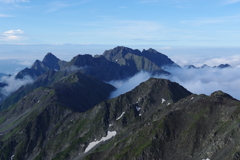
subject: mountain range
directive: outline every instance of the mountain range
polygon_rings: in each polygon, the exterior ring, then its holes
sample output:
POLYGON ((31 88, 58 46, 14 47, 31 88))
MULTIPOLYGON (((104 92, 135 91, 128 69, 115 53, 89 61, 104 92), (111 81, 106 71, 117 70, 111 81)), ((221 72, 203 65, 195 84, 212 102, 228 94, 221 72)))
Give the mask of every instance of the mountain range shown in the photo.
MULTIPOLYGON (((199 67, 197 67, 193 65, 185 65, 184 68, 193 69, 198 69, 211 68, 211 67, 205 64, 203 66, 199 67)), ((221 64, 217 66, 213 66, 212 68, 217 68, 221 69, 226 68, 230 68, 232 67, 228 64, 221 64)))
POLYGON ((176 159, 181 160, 190 159, 194 160, 205 159, 223 159, 236 160, 240 159, 240 101, 221 91, 217 91, 208 96, 203 94, 197 95, 190 92, 179 84, 163 79, 150 78, 132 90, 113 99, 109 99, 109 94, 116 89, 105 81, 125 79, 132 76, 142 70, 149 71, 152 75, 161 74, 172 74, 161 68, 167 66, 180 68, 179 66, 166 56, 153 49, 140 51, 124 47, 117 47, 106 51, 101 55, 94 56, 88 55, 78 55, 68 62, 59 59, 51 53, 47 54, 42 61, 36 60, 32 66, 21 71, 16 75, 16 79, 21 79, 28 75, 33 78, 34 82, 23 86, 3 100, 0 105, 0 160, 71 160, 86 159, 90 160, 113 159, 130 159, 143 160, 147 159, 158 160, 169 160, 176 159))
POLYGON ((130 48, 120 46, 110 50, 106 50, 103 55, 97 55, 94 57, 91 55, 78 55, 74 57, 70 62, 66 62, 61 60, 56 57, 51 53, 47 54, 42 61, 36 60, 32 66, 21 71, 17 74, 16 78, 22 78, 26 75, 30 76, 35 79, 39 76, 51 70, 62 71, 68 74, 76 71, 77 70, 82 73, 86 75, 90 75, 102 81, 118 80, 128 78, 134 75, 139 71, 144 70, 150 72, 154 74, 170 74, 162 69, 163 66, 180 67, 166 56, 160 53, 153 49, 145 50, 142 51, 130 49, 130 48))

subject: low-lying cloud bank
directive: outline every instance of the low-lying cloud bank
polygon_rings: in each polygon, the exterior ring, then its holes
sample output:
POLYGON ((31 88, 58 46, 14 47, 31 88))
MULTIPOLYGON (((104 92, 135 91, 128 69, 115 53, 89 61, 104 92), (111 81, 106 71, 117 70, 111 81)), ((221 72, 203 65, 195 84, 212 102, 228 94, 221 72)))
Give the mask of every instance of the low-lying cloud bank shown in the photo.
POLYGON ((5 76, 1 78, 0 77, 0 82, 5 84, 7 85, 1 88, 0 89, 0 102, 9 95, 18 89, 22 86, 30 83, 33 83, 33 79, 28 76, 26 76, 22 79, 15 79, 15 76, 9 76, 11 77, 5 76))
POLYGON ((240 54, 234 55, 225 56, 226 54, 225 55, 221 57, 217 56, 214 57, 216 58, 211 57, 207 57, 202 55, 191 55, 187 54, 185 55, 175 55, 170 57, 174 62, 183 67, 185 65, 195 65, 196 67, 200 67, 206 64, 212 67, 214 66, 218 66, 220 64, 226 64, 226 63, 232 66, 233 67, 240 67, 240 54), (188 57, 187 59, 184 57, 188 57))
MULTIPOLYGON (((160 76, 153 76, 156 78, 161 78, 168 79, 173 82, 176 82, 183 86, 187 89, 193 93, 210 95, 212 93, 216 91, 221 90, 240 100, 240 71, 239 73, 240 68, 237 67, 233 68, 226 68, 222 69, 216 68, 191 69, 182 68, 180 69, 173 68, 169 68, 166 70, 172 74, 168 76, 158 75, 160 76)), ((142 71, 127 80, 119 81, 114 81, 108 82, 119 89, 111 93, 111 98, 117 97, 119 95, 131 90, 141 83, 145 81, 152 76, 147 72, 142 71)))
POLYGON ((150 78, 150 74, 149 73, 144 71, 141 71, 132 77, 126 80, 114 81, 107 82, 117 88, 117 90, 111 93, 110 98, 114 98, 131 90, 140 84, 140 83, 145 81, 149 79, 150 78))

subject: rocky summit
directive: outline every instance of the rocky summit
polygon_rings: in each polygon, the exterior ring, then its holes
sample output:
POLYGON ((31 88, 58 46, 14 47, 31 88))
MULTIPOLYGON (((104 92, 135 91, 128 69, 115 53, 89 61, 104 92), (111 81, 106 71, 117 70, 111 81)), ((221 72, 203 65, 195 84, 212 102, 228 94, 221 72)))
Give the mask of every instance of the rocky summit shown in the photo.
POLYGON ((60 60, 49 52, 42 61, 36 61, 32 67, 18 73, 21 75, 34 75, 34 82, 21 87, 0 103, 0 160, 7 160, 105 160, 179 160, 221 160, 240 160, 240 101, 221 91, 217 91, 208 96, 203 94, 198 95, 192 93, 177 83, 164 79, 151 78, 137 86, 132 90, 113 99, 109 99, 110 93, 117 89, 103 81, 112 80, 130 76, 141 69, 150 73, 167 74, 161 67, 167 64, 177 67, 177 65, 165 56, 153 49, 139 51, 124 47, 118 47, 105 51, 103 55, 98 56, 84 55, 78 55, 68 62, 60 60))

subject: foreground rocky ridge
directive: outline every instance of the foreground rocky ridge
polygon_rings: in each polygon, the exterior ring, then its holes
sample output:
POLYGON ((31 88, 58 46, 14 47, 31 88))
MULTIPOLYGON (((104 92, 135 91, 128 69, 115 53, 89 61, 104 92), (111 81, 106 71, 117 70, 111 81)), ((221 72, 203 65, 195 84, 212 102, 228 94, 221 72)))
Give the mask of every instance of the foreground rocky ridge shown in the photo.
POLYGON ((181 86, 167 80, 152 78, 141 84, 131 91, 116 98, 100 103, 93 108, 83 113, 75 112, 68 106, 63 105, 59 100, 51 88, 40 88, 31 93, 26 97, 22 99, 13 107, 0 113, 3 115, 0 122, 1 127, 0 134, 0 145, 1 159, 8 159, 13 155, 13 159, 106 159, 161 159, 165 160, 174 159, 202 159, 206 158, 215 159, 227 159, 238 160, 240 151, 239 140, 240 102, 229 95, 220 91, 215 92, 209 96, 192 94, 181 86), (116 135, 109 140, 105 141, 100 141, 102 137, 106 137, 109 132, 116 132, 116 135), (88 150, 85 149, 96 140, 100 142, 88 150), (37 101, 35 95, 39 95, 37 101), (20 106, 29 106, 27 108, 20 106))

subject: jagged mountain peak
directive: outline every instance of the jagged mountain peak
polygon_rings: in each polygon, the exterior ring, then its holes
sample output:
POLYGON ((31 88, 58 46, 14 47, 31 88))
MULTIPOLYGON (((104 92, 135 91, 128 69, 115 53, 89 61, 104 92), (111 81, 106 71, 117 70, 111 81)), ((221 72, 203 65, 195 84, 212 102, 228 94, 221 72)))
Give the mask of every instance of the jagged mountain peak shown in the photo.
POLYGON ((118 46, 112 49, 109 50, 118 51, 140 51, 137 49, 133 49, 128 47, 122 46, 118 46))
POLYGON ((227 98, 234 99, 232 96, 220 90, 218 91, 213 92, 210 96, 213 97, 223 97, 227 98))
POLYGON ((206 64, 205 64, 200 68, 210 68, 210 66, 209 66, 206 64))
POLYGON ((155 53, 161 53, 152 48, 150 48, 146 50, 144 48, 142 52, 146 52, 155 53))
POLYGON ((193 65, 184 65, 184 68, 191 69, 198 69, 198 67, 196 67, 193 65))
POLYGON ((61 60, 58 58, 50 52, 48 52, 44 58, 42 62, 43 64, 51 69, 55 69, 59 70, 60 68, 59 61, 61 60))
MULTIPOLYGON (((82 55, 80 54, 74 57, 73 58, 67 65, 68 66, 74 65, 75 66, 81 67, 90 66, 94 67, 99 63, 105 60, 106 61, 107 61, 105 57, 104 56, 100 56, 94 57, 93 56, 89 54, 86 54, 82 55)), ((105 64, 107 63, 102 63, 105 64)))
POLYGON ((192 93, 187 90, 183 87, 177 83, 169 81, 170 80, 154 78, 151 78, 145 82, 142 83, 133 90, 131 91, 133 95, 139 95, 144 94, 145 96, 147 95, 151 95, 151 97, 156 97, 155 100, 161 102, 162 102, 162 99, 167 100, 174 102, 178 101, 180 99, 192 94, 192 93), (158 97, 160 98, 157 98, 158 97))
POLYGON ((115 58, 113 57, 118 57, 118 58, 122 57, 126 57, 124 56, 129 53, 136 54, 137 54, 137 55, 141 53, 140 51, 136 49, 137 50, 134 50, 130 48, 122 46, 118 46, 112 49, 108 50, 107 50, 103 53, 103 57, 104 55, 107 59, 112 60, 115 58))
POLYGON ((85 54, 83 55, 79 54, 75 56, 74 56, 72 60, 77 59, 81 59, 92 58, 93 56, 89 54, 85 54))
POLYGON ((16 76, 17 79, 21 79, 22 78, 26 75, 27 75, 35 79, 39 76, 46 72, 50 70, 60 70, 66 63, 66 62, 59 59, 54 55, 50 52, 48 52, 43 59, 43 61, 37 60, 36 60, 30 68, 26 68, 18 73, 16 76))
POLYGON ((43 66, 42 62, 40 60, 36 60, 30 68, 33 69, 37 69, 41 66, 43 66))
POLYGON ((50 52, 48 52, 43 59, 42 63, 43 62, 47 62, 46 63, 50 61, 58 61, 59 60, 55 55, 50 52))
POLYGON ((180 67, 176 64, 169 58, 165 55, 159 52, 154 49, 150 48, 147 50, 143 49, 143 51, 142 52, 136 49, 134 51, 133 49, 121 46, 115 48, 110 50, 106 50, 103 55, 104 56, 110 61, 118 63, 121 65, 127 65, 131 63, 137 65, 138 69, 143 70, 152 71, 153 68, 158 68, 158 69, 165 66, 176 67, 180 67))
POLYGON ((225 68, 230 68, 232 66, 228 64, 221 64, 217 67, 222 69, 225 68))

